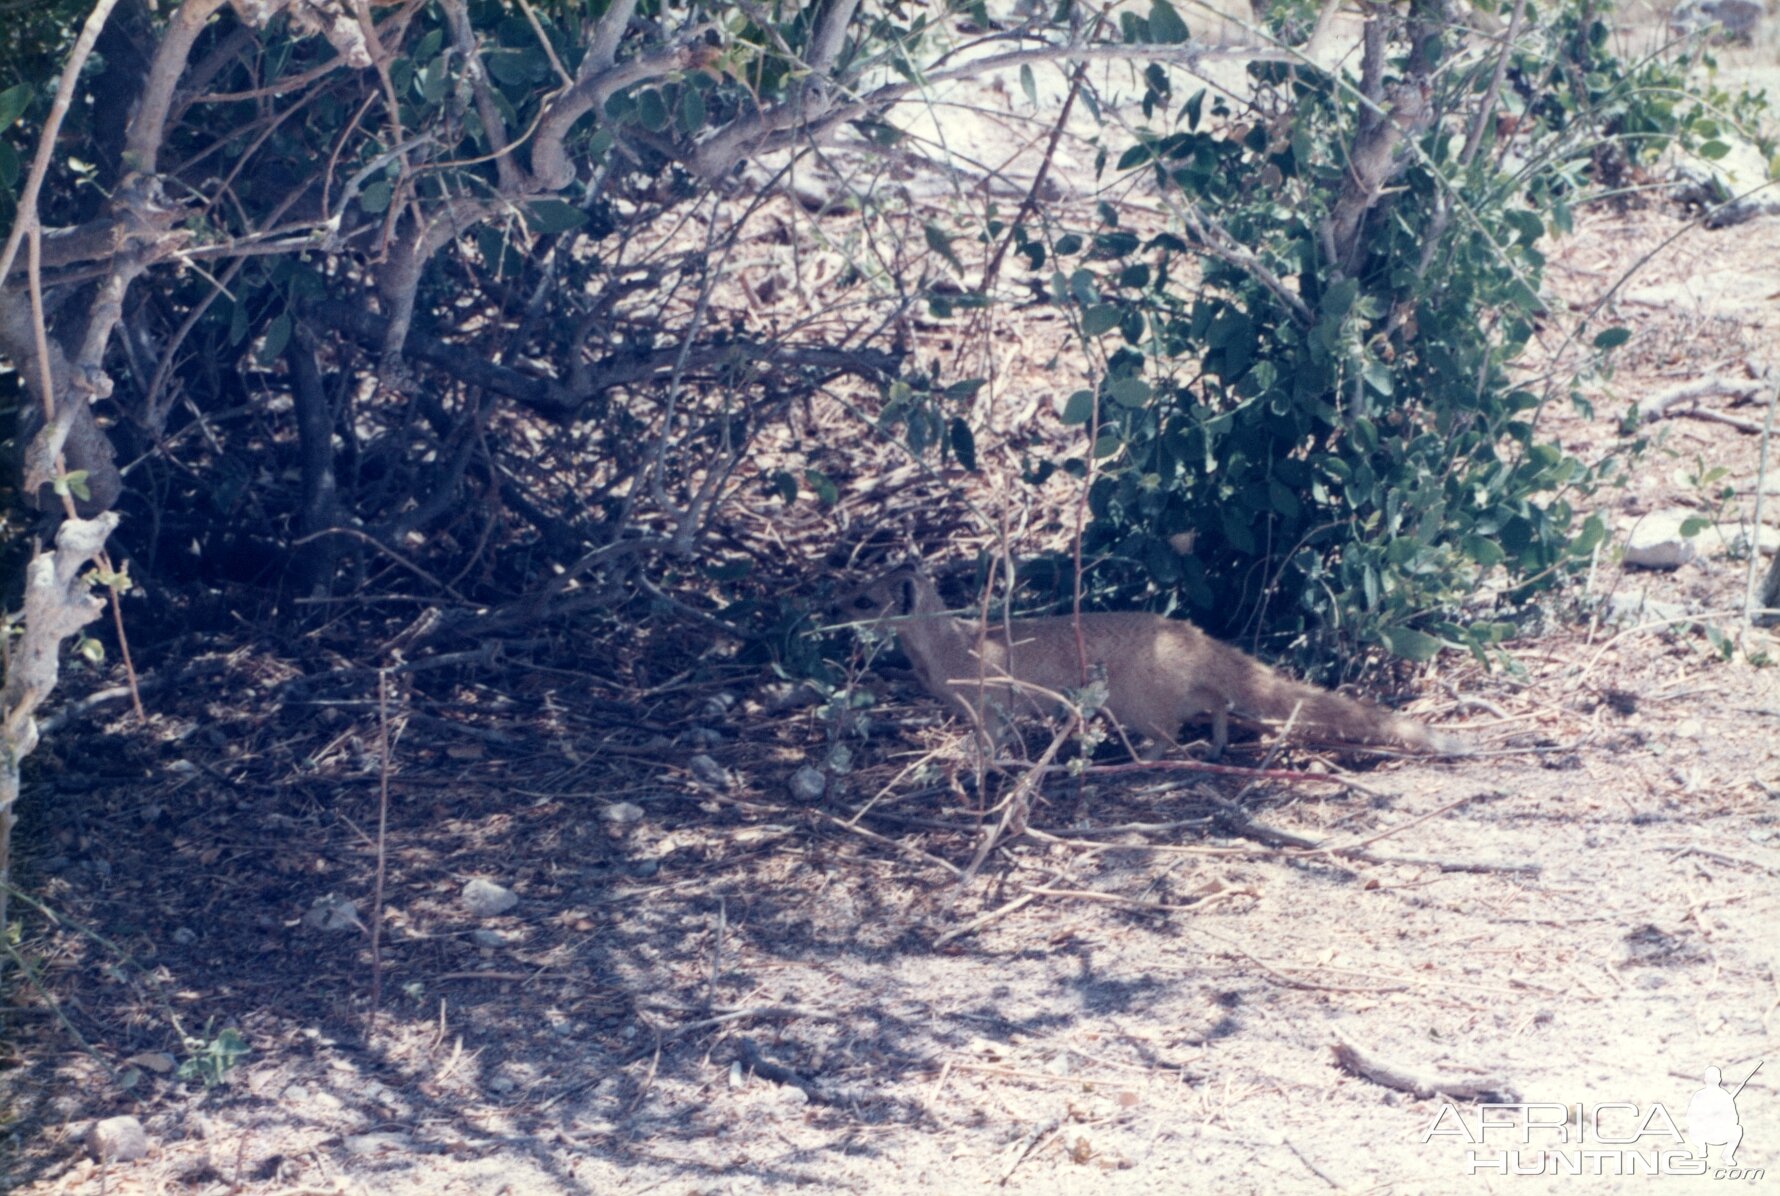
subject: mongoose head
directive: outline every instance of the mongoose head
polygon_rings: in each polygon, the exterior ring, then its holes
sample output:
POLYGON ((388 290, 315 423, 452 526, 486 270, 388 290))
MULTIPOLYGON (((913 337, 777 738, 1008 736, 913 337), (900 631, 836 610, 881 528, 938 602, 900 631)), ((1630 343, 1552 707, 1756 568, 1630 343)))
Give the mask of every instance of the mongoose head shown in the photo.
POLYGON ((933 580, 916 566, 907 565, 897 567, 842 597, 836 604, 836 612, 842 617, 855 622, 872 623, 886 620, 907 618, 922 614, 937 613, 942 609, 933 580))

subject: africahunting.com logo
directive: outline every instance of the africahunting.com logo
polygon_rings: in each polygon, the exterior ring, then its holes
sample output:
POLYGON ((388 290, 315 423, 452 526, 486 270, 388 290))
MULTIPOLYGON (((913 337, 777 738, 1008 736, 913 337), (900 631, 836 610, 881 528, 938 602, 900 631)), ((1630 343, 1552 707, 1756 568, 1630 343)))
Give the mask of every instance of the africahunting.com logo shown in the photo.
POLYGON ((1765 1170, 1737 1160, 1744 1136, 1736 1101, 1762 1064, 1758 1062, 1734 1089, 1726 1091, 1720 1067, 1705 1068, 1703 1085, 1690 1099, 1685 1112, 1685 1133, 1665 1104, 1618 1102, 1593 1105, 1548 1103, 1481 1103, 1467 1107, 1444 1101, 1420 1140, 1426 1145, 1442 1140, 1466 1145, 1465 1174, 1614 1176, 1683 1175, 1755 1183, 1765 1179, 1765 1170))

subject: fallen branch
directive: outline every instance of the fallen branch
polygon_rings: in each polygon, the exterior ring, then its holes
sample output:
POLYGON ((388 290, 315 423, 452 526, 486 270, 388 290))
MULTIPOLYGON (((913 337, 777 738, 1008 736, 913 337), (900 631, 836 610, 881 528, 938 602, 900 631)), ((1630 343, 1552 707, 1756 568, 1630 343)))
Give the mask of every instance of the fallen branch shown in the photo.
MULTIPOLYGON (((1759 380, 1733 380, 1714 375, 1667 390, 1640 408, 1640 422, 1649 423, 1673 416, 1695 414, 1694 409, 1679 411, 1673 410, 1679 405, 1709 397, 1726 396, 1740 402, 1751 401, 1759 397, 1763 387, 1759 380)), ((1758 425, 1751 430, 1760 431, 1758 425)), ((1740 424, 1746 421, 1733 421, 1740 424)))
POLYGON ((1416 1070, 1381 1060, 1363 1051, 1348 1040, 1338 1038, 1332 1049, 1337 1064, 1352 1074, 1389 1088, 1408 1093, 1423 1101, 1438 1096, 1467 1100, 1512 1102, 1518 1099, 1511 1085, 1499 1077, 1482 1076, 1465 1078, 1416 1070))

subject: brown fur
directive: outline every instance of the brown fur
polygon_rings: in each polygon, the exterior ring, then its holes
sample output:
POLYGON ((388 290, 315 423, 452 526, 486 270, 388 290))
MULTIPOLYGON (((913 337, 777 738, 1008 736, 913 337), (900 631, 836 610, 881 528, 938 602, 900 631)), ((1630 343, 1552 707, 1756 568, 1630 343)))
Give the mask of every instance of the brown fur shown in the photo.
POLYGON ((925 687, 964 713, 990 739, 998 738, 1001 718, 1056 706, 1046 694, 1082 687, 1084 654, 1091 673, 1104 672, 1107 688, 1106 709, 1123 729, 1150 740, 1146 759, 1177 745, 1176 734, 1185 722, 1210 720, 1214 757, 1226 744, 1229 719, 1283 723, 1296 712, 1294 729, 1308 738, 1338 743, 1391 745, 1418 751, 1459 754, 1467 750, 1459 740, 1372 705, 1282 677, 1237 649, 1211 638, 1190 623, 1143 612, 1083 613, 1078 641, 1075 618, 1066 616, 990 620, 986 626, 948 614, 930 577, 906 566, 880 578, 854 594, 846 613, 885 623, 897 636, 925 687))

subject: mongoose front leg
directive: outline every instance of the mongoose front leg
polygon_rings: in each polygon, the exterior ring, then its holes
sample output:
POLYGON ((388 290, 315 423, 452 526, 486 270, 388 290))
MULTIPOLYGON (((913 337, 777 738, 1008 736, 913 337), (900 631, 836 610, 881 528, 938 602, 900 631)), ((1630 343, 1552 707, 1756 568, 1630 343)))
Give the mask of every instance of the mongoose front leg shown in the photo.
POLYGON ((1220 704, 1212 710, 1212 745, 1207 759, 1214 761, 1220 759, 1228 742, 1228 704, 1220 704))

